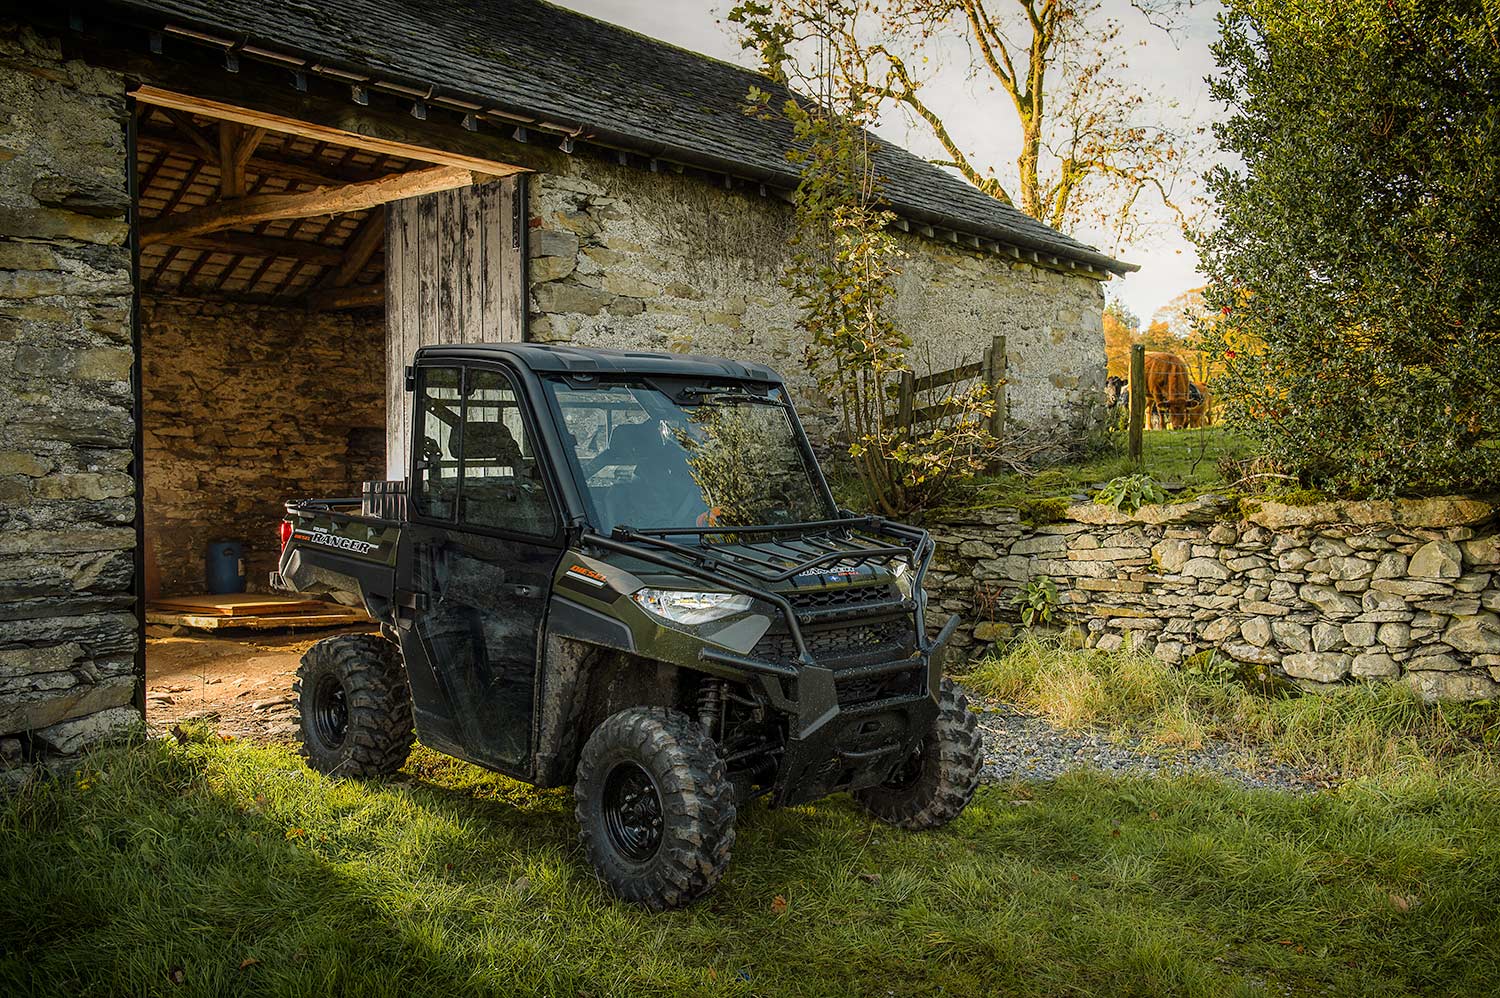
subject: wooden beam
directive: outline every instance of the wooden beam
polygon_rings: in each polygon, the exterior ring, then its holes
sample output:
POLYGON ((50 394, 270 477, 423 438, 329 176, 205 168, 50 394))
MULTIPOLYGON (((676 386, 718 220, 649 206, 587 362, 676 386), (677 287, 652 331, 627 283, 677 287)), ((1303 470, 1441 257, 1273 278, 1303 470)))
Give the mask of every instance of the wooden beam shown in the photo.
POLYGON ((269 257, 294 259, 327 267, 338 267, 347 257, 346 251, 339 248, 301 240, 223 232, 208 236, 169 236, 158 241, 164 244, 212 253, 263 258, 269 257))
POLYGON ((233 122, 221 121, 218 126, 218 161, 220 170, 220 199, 227 200, 242 197, 246 191, 244 163, 238 159, 236 154, 242 139, 241 126, 233 122))
POLYGON ((344 287, 350 284, 364 269, 375 252, 383 244, 385 232, 385 208, 381 207, 372 211, 349 241, 343 259, 318 282, 318 290, 344 287))
MULTIPOLYGON (((316 167, 299 162, 252 155, 247 160, 245 166, 248 173, 264 177, 271 177, 316 186, 333 186, 376 178, 385 174, 379 171, 336 167, 332 164, 320 164, 316 167)), ((192 159, 203 159, 201 151, 191 143, 154 132, 142 132, 137 135, 138 146, 179 154, 192 159)))
POLYGON ((267 133, 267 128, 251 128, 246 131, 239 146, 235 151, 235 158, 242 170, 252 157, 267 133))
POLYGON ((382 306, 385 299, 384 281, 368 285, 360 285, 316 291, 304 296, 303 301, 308 309, 325 311, 382 306))
POLYGON ((181 112, 235 122, 240 124, 366 150, 375 153, 460 168, 497 177, 501 177, 528 171, 519 166, 396 140, 361 134, 301 120, 249 109, 222 102, 169 91, 143 84, 131 93, 138 101, 181 112))
POLYGON ((258 195, 206 206, 150 220, 139 227, 142 247, 165 241, 173 236, 192 236, 227 228, 257 224, 278 219, 300 218, 368 209, 392 201, 470 185, 475 182, 475 174, 465 169, 442 166, 389 176, 361 183, 294 194, 258 195))
POLYGON ((243 197, 247 191, 246 176, 247 163, 267 132, 265 128, 247 128, 232 122, 220 122, 218 132, 219 163, 221 178, 221 199, 243 197))
POLYGON ((183 134, 199 152, 204 159, 210 163, 218 163, 219 149, 196 125, 189 114, 169 108, 165 110, 165 114, 179 132, 183 134))

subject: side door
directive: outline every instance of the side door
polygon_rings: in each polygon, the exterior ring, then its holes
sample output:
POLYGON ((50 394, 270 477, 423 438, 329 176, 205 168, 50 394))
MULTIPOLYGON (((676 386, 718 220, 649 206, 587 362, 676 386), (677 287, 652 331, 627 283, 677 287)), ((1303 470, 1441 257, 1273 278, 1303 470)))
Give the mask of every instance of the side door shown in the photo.
POLYGON ((410 527, 413 602, 416 608, 409 637, 424 665, 413 677, 419 735, 432 744, 483 765, 520 776, 529 774, 534 695, 544 612, 550 581, 564 548, 557 509, 534 446, 534 422, 512 377, 500 367, 450 364, 417 368, 410 527))

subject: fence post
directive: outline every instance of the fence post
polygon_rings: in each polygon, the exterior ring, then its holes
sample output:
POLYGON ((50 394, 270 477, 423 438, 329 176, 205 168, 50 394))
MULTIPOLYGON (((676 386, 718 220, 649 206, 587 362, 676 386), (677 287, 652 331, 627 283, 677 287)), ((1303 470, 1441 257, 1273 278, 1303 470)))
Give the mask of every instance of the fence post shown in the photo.
POLYGON ((1129 457, 1139 464, 1143 456, 1143 431, 1146 406, 1145 375, 1145 347, 1140 343, 1131 346, 1130 360, 1128 445, 1129 457))
POLYGON ((905 438, 910 438, 913 434, 913 418, 915 387, 915 375, 909 370, 905 370, 900 373, 898 389, 898 427, 900 435, 905 438))
POLYGON ((994 410, 991 417, 990 434, 997 440, 1003 439, 1007 417, 1007 379, 1008 359, 1005 335, 997 335, 992 338, 992 344, 986 354, 986 381, 991 391, 994 402, 994 410))

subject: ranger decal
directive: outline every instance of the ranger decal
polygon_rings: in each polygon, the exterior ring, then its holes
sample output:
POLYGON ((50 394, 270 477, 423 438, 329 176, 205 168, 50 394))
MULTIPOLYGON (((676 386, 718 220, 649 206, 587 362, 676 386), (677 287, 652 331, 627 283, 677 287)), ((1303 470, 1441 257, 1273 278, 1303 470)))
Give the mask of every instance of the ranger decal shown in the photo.
POLYGON ((294 531, 292 536, 294 540, 300 540, 365 556, 378 548, 378 543, 350 538, 316 529, 310 532, 304 531, 294 531))

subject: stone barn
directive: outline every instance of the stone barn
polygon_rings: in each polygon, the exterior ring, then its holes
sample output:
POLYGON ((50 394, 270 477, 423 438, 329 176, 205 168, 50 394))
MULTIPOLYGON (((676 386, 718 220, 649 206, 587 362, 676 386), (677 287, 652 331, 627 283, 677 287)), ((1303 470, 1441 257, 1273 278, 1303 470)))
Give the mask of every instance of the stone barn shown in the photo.
MULTIPOLYGON (((820 411, 802 367, 794 307, 779 284, 792 217, 788 126, 742 113, 748 88, 775 89, 758 75, 535 0, 445 6, 393 0, 333 5, 232 0, 119 0, 0 11, 0 723, 5 764, 72 752, 136 721, 144 708, 146 597, 202 591, 205 545, 224 539, 241 543, 252 587, 274 566, 282 501, 293 496, 347 494, 362 480, 398 477, 405 417, 402 369, 418 344, 516 339, 725 354, 770 363, 792 378, 805 412, 820 411)), ((899 291, 900 320, 917 341, 918 364, 941 368, 976 360, 995 335, 1005 336, 1010 421, 1060 435, 1083 423, 1103 388, 1102 281, 1132 268, 1018 213, 902 149, 881 143, 876 157, 908 256, 899 291)))

